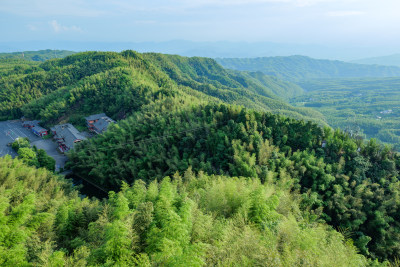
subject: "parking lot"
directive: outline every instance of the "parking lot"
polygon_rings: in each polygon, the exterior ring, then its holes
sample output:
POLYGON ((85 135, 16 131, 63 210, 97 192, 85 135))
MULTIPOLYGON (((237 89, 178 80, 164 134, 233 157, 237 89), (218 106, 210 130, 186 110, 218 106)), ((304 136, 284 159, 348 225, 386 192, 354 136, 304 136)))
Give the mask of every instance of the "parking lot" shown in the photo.
POLYGON ((17 153, 9 146, 6 144, 12 143, 16 138, 21 137, 28 137, 32 145, 36 145, 37 149, 43 149, 52 157, 56 160, 56 170, 59 170, 59 168, 63 168, 67 160, 66 156, 58 152, 56 144, 50 139, 45 140, 33 134, 32 131, 23 127, 21 121, 4 121, 0 123, 0 157, 1 157, 7 154, 11 155, 13 157, 17 156, 17 153))

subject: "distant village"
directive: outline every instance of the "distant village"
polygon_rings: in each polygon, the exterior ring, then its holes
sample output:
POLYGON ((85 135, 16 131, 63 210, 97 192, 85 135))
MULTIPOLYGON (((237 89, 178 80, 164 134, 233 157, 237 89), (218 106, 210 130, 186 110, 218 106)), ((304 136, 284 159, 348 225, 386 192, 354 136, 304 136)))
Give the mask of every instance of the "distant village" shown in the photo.
MULTIPOLYGON (((84 135, 77 130, 73 125, 69 123, 58 125, 56 125, 48 130, 40 126, 40 121, 36 120, 31 121, 23 121, 22 126, 29 129, 36 135, 40 137, 44 137, 49 135, 51 133, 55 142, 57 142, 58 148, 61 153, 64 153, 68 151, 73 148, 74 144, 82 141, 87 139, 84 135)), ((105 113, 91 115, 85 118, 87 127, 90 133, 100 134, 106 131, 110 124, 115 123, 115 121, 108 117, 105 113)))
MULTIPOLYGON (((393 110, 391 109, 387 110, 380 111, 380 114, 384 115, 393 114, 393 110)), ((376 120, 381 120, 382 118, 382 116, 376 115, 376 120)))
POLYGON ((384 110, 379 113, 381 114, 389 114, 393 113, 393 110, 391 109, 387 110, 384 110))

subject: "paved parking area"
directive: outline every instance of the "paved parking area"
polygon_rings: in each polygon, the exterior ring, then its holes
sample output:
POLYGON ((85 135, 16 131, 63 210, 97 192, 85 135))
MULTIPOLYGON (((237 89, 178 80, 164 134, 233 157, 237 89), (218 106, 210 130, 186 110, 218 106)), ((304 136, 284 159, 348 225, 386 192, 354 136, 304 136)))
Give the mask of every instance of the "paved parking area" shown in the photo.
POLYGON ((16 138, 21 137, 27 137, 32 141, 40 139, 40 138, 36 136, 31 132, 23 127, 22 126, 20 121, 2 121, 4 122, 0 122, 0 157, 5 156, 3 155, 9 154, 14 157, 17 156, 16 152, 10 147, 6 144, 12 143, 16 138))
POLYGON ((21 137, 28 137, 32 145, 36 145, 37 149, 44 149, 48 155, 52 156, 56 161, 56 169, 63 168, 67 160, 66 156, 58 152, 56 144, 50 139, 45 140, 39 137, 32 133, 32 131, 23 127, 21 121, 17 120, 18 121, 4 121, 0 122, 0 157, 1 157, 7 154, 11 155, 13 157, 17 156, 16 152, 9 146, 6 144, 12 143, 16 138, 21 137))
POLYGON ((49 156, 53 157, 56 161, 56 170, 60 170, 59 169, 64 167, 66 162, 68 158, 63 154, 58 151, 56 143, 49 139, 44 140, 42 139, 37 141, 31 142, 32 147, 34 145, 39 149, 44 149, 49 156))

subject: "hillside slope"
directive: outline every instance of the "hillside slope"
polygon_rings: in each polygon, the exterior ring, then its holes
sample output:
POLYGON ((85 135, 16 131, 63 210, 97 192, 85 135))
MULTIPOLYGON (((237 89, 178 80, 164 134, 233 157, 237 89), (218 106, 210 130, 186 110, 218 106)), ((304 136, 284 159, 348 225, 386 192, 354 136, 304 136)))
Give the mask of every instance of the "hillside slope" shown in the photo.
POLYGON ((76 52, 64 50, 54 50, 46 49, 48 50, 30 51, 17 52, 9 53, 0 53, 0 59, 19 59, 31 61, 35 61, 42 62, 50 59, 57 58, 63 58, 70 55, 75 54, 76 52))
POLYGON ((246 74, 230 72, 224 69, 213 60, 202 58, 189 58, 156 54, 141 54, 131 51, 126 51, 121 53, 103 52, 89 52, 76 54, 62 59, 53 59, 31 69, 26 69, 10 74, 5 73, 0 79, 0 118, 18 118, 23 115, 50 123, 54 123, 61 120, 67 120, 72 116, 75 121, 84 116, 96 112, 105 112, 116 119, 123 118, 132 113, 155 101, 166 98, 187 97, 195 101, 211 101, 242 105, 250 108, 278 113, 296 118, 316 121, 325 125, 323 116, 319 113, 306 108, 295 108, 283 101, 274 92, 286 93, 298 90, 293 84, 294 89, 290 89, 292 85, 275 79, 270 82, 272 90, 269 88, 268 81, 261 82, 246 74))
POLYGON ((400 76, 400 67, 363 65, 338 61, 314 59, 309 57, 301 56, 290 56, 288 57, 275 57, 253 58, 220 58, 215 60, 226 68, 235 70, 256 72, 259 71, 267 75, 271 75, 286 80, 292 81, 323 78, 339 78, 362 77, 391 77, 400 76))
POLYGON ((277 100, 277 96, 283 98, 292 97, 300 93, 302 89, 298 86, 292 83, 281 80, 274 77, 264 75, 261 73, 251 73, 228 70, 223 68, 212 59, 195 57, 191 58, 176 56, 150 53, 143 56, 159 67, 173 79, 180 84, 195 88, 191 82, 191 80, 203 83, 208 83, 218 87, 223 86, 233 88, 239 88, 238 93, 244 87, 254 93, 277 100))
POLYGON ((274 94, 283 98, 287 100, 293 97, 295 97, 303 94, 304 93, 304 89, 294 83, 280 79, 274 76, 266 75, 261 72, 242 72, 241 71, 242 75, 246 75, 246 74, 262 84, 262 85, 266 86, 272 90, 274 94))

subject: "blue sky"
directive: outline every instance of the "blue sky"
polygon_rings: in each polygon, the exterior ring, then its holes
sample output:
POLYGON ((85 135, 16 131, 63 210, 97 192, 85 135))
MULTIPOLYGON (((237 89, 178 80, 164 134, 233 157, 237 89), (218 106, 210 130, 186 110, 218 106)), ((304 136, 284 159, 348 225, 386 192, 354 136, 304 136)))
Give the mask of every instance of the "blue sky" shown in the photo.
POLYGON ((0 0, 0 42, 39 40, 95 41, 108 42, 124 42, 165 41, 178 39, 196 41, 229 41, 270 42, 355 45, 375 46, 400 45, 400 0, 172 0, 149 0, 145 1, 123 0, 0 0))

